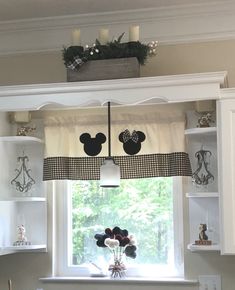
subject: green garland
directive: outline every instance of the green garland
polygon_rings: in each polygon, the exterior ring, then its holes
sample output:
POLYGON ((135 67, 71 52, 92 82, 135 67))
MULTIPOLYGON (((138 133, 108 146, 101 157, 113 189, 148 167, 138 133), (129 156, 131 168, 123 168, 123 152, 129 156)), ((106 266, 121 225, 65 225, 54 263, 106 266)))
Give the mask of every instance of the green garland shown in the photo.
POLYGON ((81 46, 71 46, 63 49, 63 57, 64 63, 66 67, 75 70, 79 70, 79 67, 84 63, 91 60, 99 60, 106 59, 123 58, 136 57, 141 65, 145 64, 147 57, 155 54, 155 50, 153 52, 153 45, 156 49, 157 42, 152 42, 148 45, 140 43, 139 41, 133 42, 121 43, 121 40, 124 34, 124 32, 118 39, 111 42, 109 42, 105 45, 101 45, 97 39, 95 44, 91 47, 87 46, 84 48, 81 46))

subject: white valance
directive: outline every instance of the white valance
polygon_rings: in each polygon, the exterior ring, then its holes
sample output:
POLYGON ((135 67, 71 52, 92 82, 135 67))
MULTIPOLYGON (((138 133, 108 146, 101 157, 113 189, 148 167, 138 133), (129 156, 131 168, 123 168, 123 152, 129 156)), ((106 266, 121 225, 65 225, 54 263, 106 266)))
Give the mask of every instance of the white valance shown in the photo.
MULTIPOLYGON (((111 117, 111 154, 117 164, 119 164, 121 172, 121 178, 140 178, 164 176, 190 176, 192 173, 188 154, 184 152, 184 131, 185 121, 184 112, 181 105, 172 105, 137 106, 123 107, 113 107, 111 117), (131 135, 133 131, 140 131, 144 133, 145 139, 141 144, 141 149, 137 155, 132 155, 123 148, 124 143, 119 140, 120 133, 128 129, 131 135)), ((46 154, 44 161, 44 172, 43 176, 44 180, 65 179, 69 179, 74 180, 78 179, 91 180, 100 178, 100 167, 108 153, 108 133, 107 108, 94 108, 90 109, 84 109, 44 112, 45 128, 46 154), (84 150, 84 145, 80 140, 80 136, 85 133, 89 133, 91 138, 95 137, 97 133, 102 133, 106 135, 106 141, 102 146, 101 152, 96 156, 87 156, 84 150)))
MULTIPOLYGON (((181 104, 163 104, 159 105, 148 106, 111 107, 111 147, 112 155, 119 156, 127 155, 123 149, 123 143, 119 141, 119 134, 127 129, 132 133, 133 130, 137 131, 141 131, 145 134, 146 138, 141 144, 141 151, 137 154, 148 154, 178 152, 184 152, 185 148, 184 139, 185 117, 181 104)), ((69 110, 45 111, 44 114, 45 135, 46 151, 46 157, 56 157, 60 156, 67 157, 87 157, 82 144, 79 139, 82 133, 89 133, 91 137, 95 137, 97 133, 101 132, 108 138, 107 111, 107 107, 97 108, 69 110)), ((102 146, 102 150, 98 156, 107 156, 108 152, 108 140, 102 146)))

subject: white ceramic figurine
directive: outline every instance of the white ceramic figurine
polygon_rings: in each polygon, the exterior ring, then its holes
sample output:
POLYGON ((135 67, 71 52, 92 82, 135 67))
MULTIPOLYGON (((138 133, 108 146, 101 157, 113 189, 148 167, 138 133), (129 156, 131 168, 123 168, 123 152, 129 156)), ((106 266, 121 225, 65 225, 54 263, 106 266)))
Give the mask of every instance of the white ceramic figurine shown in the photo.
POLYGON ((18 241, 25 242, 27 241, 27 237, 25 235, 26 230, 25 229, 24 225, 20 225, 19 227, 18 225, 18 241))

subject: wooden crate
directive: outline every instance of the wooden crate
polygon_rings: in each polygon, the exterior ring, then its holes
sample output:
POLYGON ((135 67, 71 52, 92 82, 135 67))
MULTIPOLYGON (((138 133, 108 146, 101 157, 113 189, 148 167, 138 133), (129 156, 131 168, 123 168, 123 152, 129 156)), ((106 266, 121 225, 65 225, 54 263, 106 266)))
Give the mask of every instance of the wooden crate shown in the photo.
POLYGON ((111 59, 99 60, 89 61, 81 66, 78 71, 70 70, 72 69, 67 69, 67 82, 80 81, 104 80, 110 79, 114 79, 133 78, 140 76, 140 66, 138 62, 137 58, 133 57, 134 58, 125 58, 111 59))

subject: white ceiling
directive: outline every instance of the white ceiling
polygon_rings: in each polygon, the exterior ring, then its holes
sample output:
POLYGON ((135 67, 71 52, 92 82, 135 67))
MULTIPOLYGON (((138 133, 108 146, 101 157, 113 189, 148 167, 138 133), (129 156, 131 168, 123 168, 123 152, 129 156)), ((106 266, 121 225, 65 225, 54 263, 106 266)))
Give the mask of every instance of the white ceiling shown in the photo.
POLYGON ((162 8, 172 6, 198 5, 208 3, 214 6, 217 3, 221 4, 222 3, 231 2, 231 0, 0 0, 0 21, 7 21, 27 19, 48 17, 63 16, 70 15, 109 12, 148 8, 162 8))

